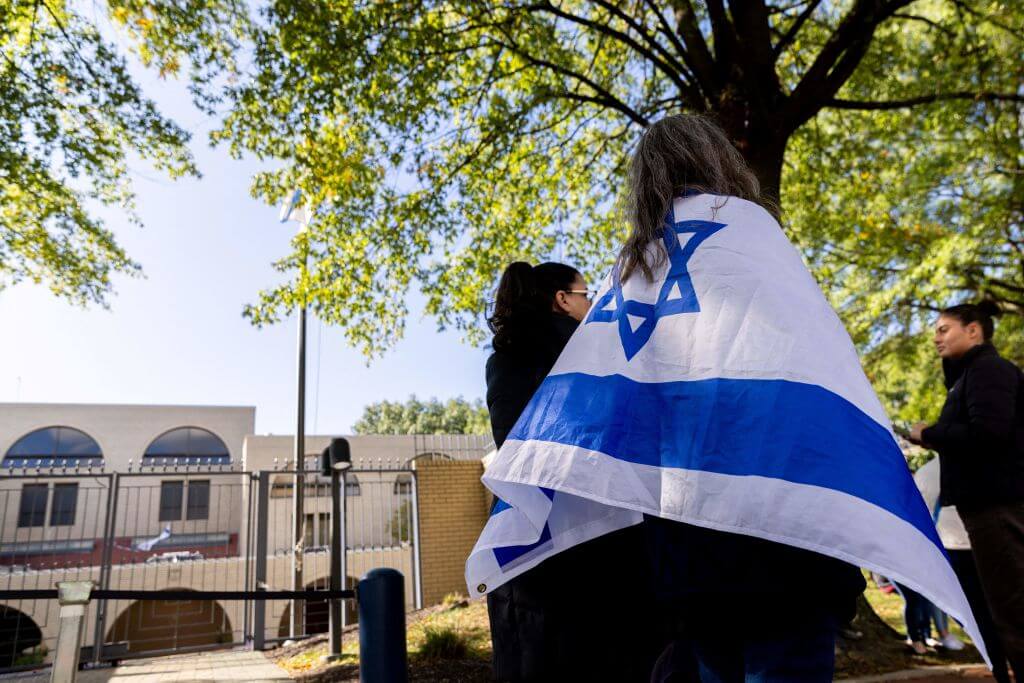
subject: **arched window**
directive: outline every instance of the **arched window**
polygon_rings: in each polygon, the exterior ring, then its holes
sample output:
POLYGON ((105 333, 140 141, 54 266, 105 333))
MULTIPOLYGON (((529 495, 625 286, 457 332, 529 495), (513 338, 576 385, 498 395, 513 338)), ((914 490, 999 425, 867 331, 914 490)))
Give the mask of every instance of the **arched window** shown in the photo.
POLYGON ((69 427, 48 427, 36 430, 22 437, 9 448, 3 460, 3 467, 8 468, 20 467, 57 466, 79 466, 83 467, 98 466, 102 460, 102 453, 98 444, 94 439, 80 430, 69 427))
POLYGON ((203 464, 230 464, 230 455, 226 446, 220 438, 208 430, 195 427, 180 427, 164 433, 153 441, 144 453, 144 460, 151 459, 179 464, 186 464, 197 461, 203 464))
POLYGON ((428 452, 421 452, 406 462, 410 463, 418 461, 449 461, 453 460, 452 456, 442 452, 436 451, 432 451, 428 452))
POLYGON ((393 485, 393 495, 411 495, 412 491, 412 478, 410 474, 399 474, 396 478, 393 485))

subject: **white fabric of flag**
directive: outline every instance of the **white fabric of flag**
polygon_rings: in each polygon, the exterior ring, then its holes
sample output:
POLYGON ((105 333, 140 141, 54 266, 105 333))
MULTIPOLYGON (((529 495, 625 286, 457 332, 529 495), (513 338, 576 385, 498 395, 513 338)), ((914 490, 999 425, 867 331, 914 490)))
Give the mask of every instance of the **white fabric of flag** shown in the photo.
POLYGON ((482 481, 499 499, 465 567, 470 594, 483 595, 566 548, 642 521, 644 513, 713 529, 758 537, 825 554, 874 571, 916 590, 960 622, 984 653, 973 616, 893 434, 889 420, 863 372, 850 337, 777 222, 759 205, 736 198, 702 194, 675 199, 661 238, 666 254, 651 283, 639 273, 622 283, 616 270, 604 281, 592 307, 485 472, 482 481))
POLYGON ((133 550, 144 551, 150 551, 159 543, 171 537, 171 528, 167 524, 158 536, 133 543, 133 550))

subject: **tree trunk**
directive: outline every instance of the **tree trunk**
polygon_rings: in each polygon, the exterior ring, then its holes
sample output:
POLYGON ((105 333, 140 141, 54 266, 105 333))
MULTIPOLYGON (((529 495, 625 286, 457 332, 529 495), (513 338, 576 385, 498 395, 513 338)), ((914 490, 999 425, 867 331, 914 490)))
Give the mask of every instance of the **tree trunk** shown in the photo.
POLYGON ((760 141, 756 141, 746 150, 740 150, 760 182, 762 194, 781 208, 780 189, 785 149, 787 140, 783 138, 760 141))
POLYGON ((719 107, 715 114, 718 121, 759 180, 762 194, 781 208, 780 199, 781 178, 785 151, 790 132, 778 115, 774 103, 760 106, 734 94, 737 89, 729 89, 719 102, 719 107))

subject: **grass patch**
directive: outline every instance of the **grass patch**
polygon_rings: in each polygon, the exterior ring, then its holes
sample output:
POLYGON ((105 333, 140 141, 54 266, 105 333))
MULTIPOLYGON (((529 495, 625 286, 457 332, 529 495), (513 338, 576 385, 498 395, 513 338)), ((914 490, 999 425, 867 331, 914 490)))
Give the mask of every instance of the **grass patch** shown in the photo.
MULTIPOLYGON (((450 680, 491 680, 489 664, 491 647, 489 623, 485 600, 468 601, 464 596, 452 594, 440 605, 407 616, 407 648, 413 673, 418 671, 422 676, 413 676, 411 680, 442 680, 448 676, 443 672, 452 667, 465 673, 450 680)), ((345 681, 358 679, 359 647, 357 629, 343 634, 342 660, 330 663, 322 661, 329 649, 324 635, 269 654, 272 660, 289 672, 293 677, 310 681, 345 681)))
POLYGON ((423 641, 419 649, 419 656, 427 659, 448 660, 462 659, 468 656, 470 649, 468 641, 463 635, 454 629, 433 627, 428 627, 423 628, 423 641))
POLYGON ((490 630, 485 600, 471 601, 465 608, 455 608, 465 599, 459 596, 459 600, 453 602, 451 607, 433 613, 420 620, 409 625, 407 635, 408 650, 411 657, 421 656, 427 658, 431 657, 431 649, 437 646, 432 644, 432 640, 441 637, 433 634, 448 632, 456 634, 466 647, 459 658, 489 659, 491 652, 490 630))
MULTIPOLYGON (((294 676, 303 674, 320 669, 324 666, 323 659, 329 652, 329 645, 325 641, 314 646, 300 649, 295 653, 277 660, 277 664, 294 676)), ((342 659, 331 664, 333 665, 358 664, 358 642, 343 640, 342 647, 342 659)))
MULTIPOLYGON (((903 614, 904 606, 904 601, 895 591, 888 593, 884 592, 877 587, 869 575, 867 575, 868 587, 865 591, 865 596, 877 615, 891 627, 899 633, 906 634, 906 627, 903 614)), ((973 645, 973 642, 954 619, 950 618, 949 624, 951 632, 966 643, 973 645)), ((937 635, 933 630, 933 636, 937 635)))

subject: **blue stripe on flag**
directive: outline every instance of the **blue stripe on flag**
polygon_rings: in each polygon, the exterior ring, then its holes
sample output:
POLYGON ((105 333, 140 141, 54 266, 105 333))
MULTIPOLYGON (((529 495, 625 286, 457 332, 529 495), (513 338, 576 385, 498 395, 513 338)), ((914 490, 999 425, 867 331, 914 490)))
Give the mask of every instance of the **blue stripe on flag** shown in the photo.
POLYGON ((909 475, 903 455, 889 432, 845 399, 819 386, 782 380, 713 379, 644 384, 619 375, 599 377, 580 373, 569 373, 547 377, 508 438, 554 442, 594 450, 630 463, 738 475, 755 475, 828 488, 850 494, 878 506, 907 521, 942 549, 928 510, 909 475))
MULTIPOLYGON (((497 498, 492 508, 490 516, 494 516, 503 511, 512 507, 510 504, 499 498, 497 498)), ((548 499, 553 501, 555 492, 553 489, 542 487, 536 487, 545 494, 548 499)))
POLYGON ((551 533, 548 524, 545 524, 540 537, 538 541, 530 545, 516 546, 510 546, 493 549, 494 556, 499 566, 504 568, 522 556, 547 542, 551 540, 551 533))

